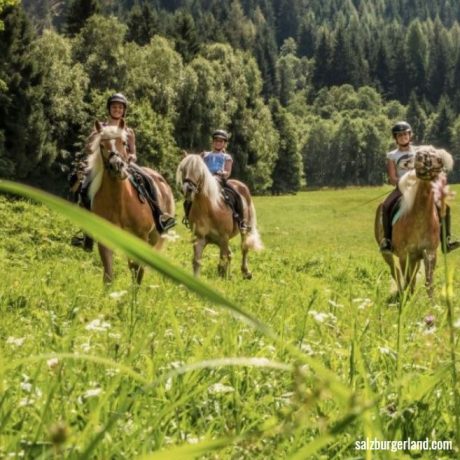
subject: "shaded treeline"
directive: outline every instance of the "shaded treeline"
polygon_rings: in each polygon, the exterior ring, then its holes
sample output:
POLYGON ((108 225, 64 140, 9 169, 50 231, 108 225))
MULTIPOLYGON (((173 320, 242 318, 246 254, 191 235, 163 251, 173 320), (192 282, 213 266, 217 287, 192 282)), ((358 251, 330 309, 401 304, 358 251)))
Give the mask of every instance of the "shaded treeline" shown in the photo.
MULTIPOLYGON (((293 193, 305 183, 311 186, 339 186, 355 184, 381 184, 384 179, 384 154, 391 146, 390 125, 403 117, 414 125, 417 143, 430 143, 446 148, 460 159, 460 31, 460 6, 447 1, 371 0, 340 1, 328 0, 246 0, 223 2, 215 0, 171 1, 49 0, 23 1, 23 5, 7 6, 0 15, 5 27, 0 33, 0 174, 49 187, 54 183, 62 187, 71 162, 96 118, 104 118, 106 97, 115 90, 125 92, 131 103, 127 121, 136 129, 140 160, 154 165, 171 180, 182 149, 201 150, 208 147, 210 131, 221 126, 233 133, 229 148, 235 159, 234 174, 248 183, 255 193, 293 193)), ((451 180, 460 179, 458 172, 451 180)))

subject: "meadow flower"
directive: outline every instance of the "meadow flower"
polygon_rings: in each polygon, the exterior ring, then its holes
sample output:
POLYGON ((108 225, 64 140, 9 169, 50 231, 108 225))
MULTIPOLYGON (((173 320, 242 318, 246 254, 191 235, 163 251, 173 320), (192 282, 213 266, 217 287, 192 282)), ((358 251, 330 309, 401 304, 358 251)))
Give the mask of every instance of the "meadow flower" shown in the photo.
POLYGON ((86 330, 91 331, 104 332, 111 328, 111 324, 98 318, 92 321, 88 324, 87 324, 85 328, 86 330))
POLYGON ((212 394, 217 394, 230 393, 235 391, 235 390, 232 386, 224 385, 220 383, 216 383, 208 387, 208 392, 212 394))
POLYGON ((83 398, 86 399, 93 398, 98 396, 102 393, 102 389, 100 388, 93 388, 88 390, 83 394, 83 398))
POLYGON ((28 393, 30 393, 32 390, 32 384, 29 382, 21 382, 20 386, 22 390, 28 393))
POLYGON ((127 294, 129 292, 126 290, 121 290, 123 291, 114 292, 110 293, 109 296, 111 298, 117 300, 121 298, 127 294))
POLYGON ((387 347, 379 346, 378 349, 381 354, 386 355, 394 356, 396 355, 394 351, 387 347))
POLYGON ((331 306, 338 308, 343 308, 343 305, 338 303, 331 299, 329 299, 328 302, 331 306))
POLYGON ((52 358, 48 360, 47 359, 47 364, 49 369, 52 370, 56 368, 58 366, 59 362, 58 358, 54 357, 56 358, 52 358))
POLYGON ((373 304, 372 300, 368 298, 356 298, 351 302, 356 303, 360 304, 356 307, 360 310, 363 310, 367 308, 367 307, 371 307, 373 304))
POLYGON ((25 340, 25 337, 18 338, 11 336, 9 338, 8 336, 6 343, 15 347, 20 347, 24 344, 25 340))
POLYGON ((312 311, 309 311, 309 315, 313 317, 317 322, 322 323, 326 322, 328 320, 335 322, 336 318, 332 313, 318 312, 314 310, 310 310, 312 311))

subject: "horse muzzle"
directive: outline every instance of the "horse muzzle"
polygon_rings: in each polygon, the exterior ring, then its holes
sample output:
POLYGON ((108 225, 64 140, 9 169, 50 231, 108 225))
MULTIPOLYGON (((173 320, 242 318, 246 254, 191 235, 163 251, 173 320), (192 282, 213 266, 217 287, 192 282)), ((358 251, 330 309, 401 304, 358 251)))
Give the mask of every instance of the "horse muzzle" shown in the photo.
POLYGON ((185 198, 188 199, 193 197, 193 194, 197 192, 197 187, 193 182, 189 180, 185 180, 182 186, 182 191, 185 198))
POLYGON ((116 179, 123 180, 128 178, 127 164, 118 154, 114 153, 110 157, 108 163, 108 171, 111 176, 116 179))

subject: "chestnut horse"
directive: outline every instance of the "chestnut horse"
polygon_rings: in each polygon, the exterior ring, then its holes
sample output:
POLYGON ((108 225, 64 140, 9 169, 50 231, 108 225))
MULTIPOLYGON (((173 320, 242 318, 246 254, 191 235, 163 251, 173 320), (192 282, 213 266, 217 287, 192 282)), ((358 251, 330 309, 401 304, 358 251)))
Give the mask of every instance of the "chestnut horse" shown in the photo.
MULTIPOLYGON (((400 179, 398 186, 402 193, 399 210, 394 219, 392 238, 393 253, 381 253, 391 270, 392 277, 396 281, 400 294, 408 287, 410 294, 414 291, 417 272, 423 259, 425 270, 425 283, 428 294, 432 299, 433 291, 433 277, 436 264, 436 253, 440 240, 440 221, 438 208, 443 203, 439 203, 436 194, 442 195, 446 182, 446 176, 444 172, 452 169, 453 165, 452 156, 444 150, 427 145, 415 147, 415 168, 400 179), (396 258, 399 262, 398 268, 396 258)), ((377 209, 375 221, 375 237, 379 245, 383 237, 382 212, 382 203, 377 209)))
MULTIPOLYGON (((127 142, 127 135, 124 122, 122 118, 117 126, 103 126, 97 121, 95 125, 95 134, 89 146, 88 169, 91 175, 91 183, 89 191, 92 212, 106 219, 112 223, 148 242, 156 249, 160 249, 164 240, 160 235, 155 225, 151 208, 147 202, 141 202, 135 189, 129 180, 127 142)), ((152 179, 156 189, 158 202, 161 208, 171 215, 175 214, 175 204, 171 189, 162 176, 154 170, 147 168, 142 168, 152 179)), ((112 263, 113 256, 112 251, 101 244, 97 244, 104 269, 103 280, 107 283, 112 282, 113 272, 112 263)), ((138 283, 142 281, 144 269, 137 263, 130 260, 129 265, 135 276, 138 283)))
POLYGON ((218 267, 219 274, 223 277, 229 277, 232 254, 228 241, 240 232, 241 236, 242 264, 241 269, 244 279, 251 279, 252 275, 248 268, 247 258, 249 249, 258 250, 263 247, 257 228, 256 214, 253 202, 248 187, 240 181, 234 180, 227 181, 242 197, 244 212, 244 218, 248 225, 248 231, 240 231, 238 224, 234 221, 232 209, 224 202, 221 185, 208 169, 201 156, 197 154, 188 154, 180 163, 177 169, 176 177, 177 183, 184 195, 185 199, 191 202, 188 220, 195 238, 193 242, 194 247, 193 268, 196 277, 200 272, 202 252, 208 243, 216 244, 220 249, 220 259, 218 267))

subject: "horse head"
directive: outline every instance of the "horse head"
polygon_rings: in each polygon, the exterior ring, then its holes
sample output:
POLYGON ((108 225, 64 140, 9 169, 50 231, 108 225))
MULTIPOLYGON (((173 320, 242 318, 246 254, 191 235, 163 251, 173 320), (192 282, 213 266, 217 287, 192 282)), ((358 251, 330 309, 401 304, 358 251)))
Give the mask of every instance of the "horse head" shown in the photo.
POLYGON ((209 200, 212 207, 217 207, 221 201, 221 191, 220 186, 217 180, 209 171, 200 154, 195 154, 191 153, 184 156, 177 169, 176 176, 176 181, 182 192, 186 201, 193 201, 198 194, 209 200))
POLYGON ((416 177, 422 180, 431 181, 435 181, 443 171, 451 170, 453 165, 453 160, 451 155, 443 149, 436 149, 430 145, 424 145, 416 148, 415 159, 415 165, 414 163, 416 177))
POLYGON ((99 135, 99 145, 104 165, 110 175, 116 179, 123 180, 128 177, 128 153, 126 148, 127 146, 127 134, 125 129, 125 124, 122 118, 116 126, 103 126, 98 120, 95 124, 95 128, 99 135))

